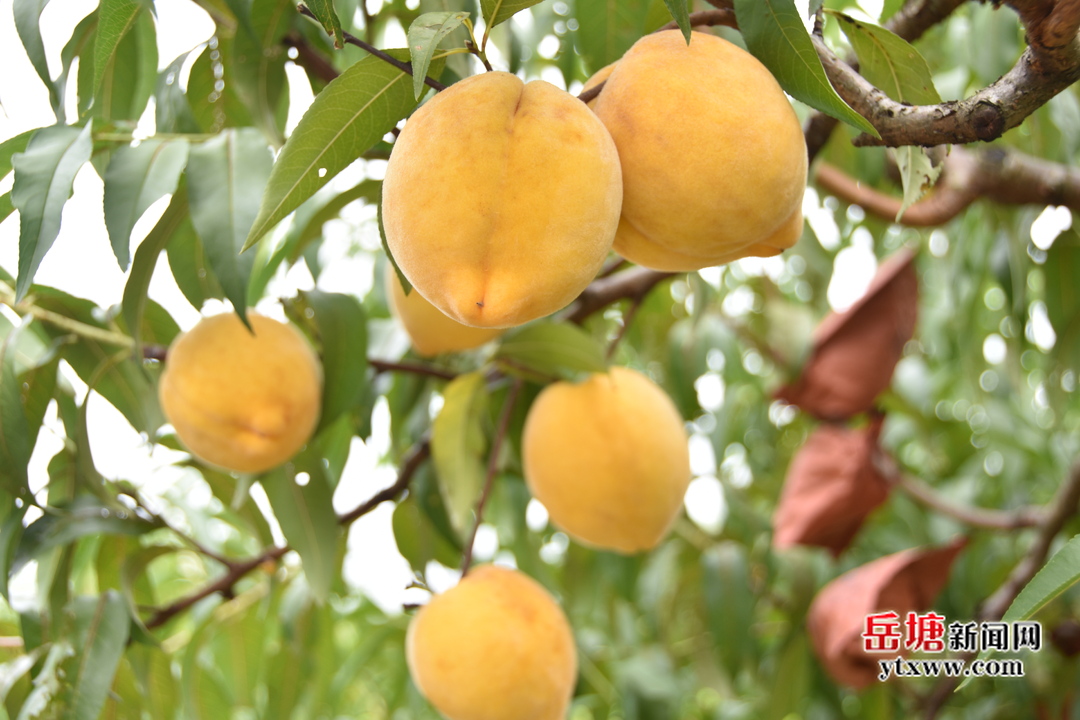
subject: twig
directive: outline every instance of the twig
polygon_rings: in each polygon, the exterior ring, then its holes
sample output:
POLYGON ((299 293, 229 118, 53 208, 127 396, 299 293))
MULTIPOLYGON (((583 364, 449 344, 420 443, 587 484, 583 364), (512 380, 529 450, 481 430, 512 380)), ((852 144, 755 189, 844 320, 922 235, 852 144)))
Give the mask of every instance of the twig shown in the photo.
POLYGON ((282 40, 282 44, 297 51, 296 63, 302 67, 310 74, 327 83, 337 78, 339 74, 337 70, 323 55, 318 52, 297 32, 293 31, 286 35, 282 40))
POLYGON ((377 375, 384 372, 402 372, 427 376, 447 380, 452 380, 458 375, 453 372, 417 363, 403 362, 395 362, 373 359, 369 359, 368 363, 375 371, 377 375))
MULTIPOLYGON (((399 69, 411 76, 413 73, 411 63, 398 60, 361 39, 347 32, 343 32, 343 37, 346 42, 361 48, 370 54, 399 69)), ((437 91, 447 89, 445 85, 425 75, 424 83, 437 91)), ((318 20, 306 5, 300 4, 297 9, 301 14, 314 20, 318 20)))
POLYGON ((642 297, 660 283, 678 274, 640 268, 634 268, 623 272, 594 280, 578 297, 565 319, 579 325, 592 314, 621 299, 642 297))
POLYGON ((587 104, 597 97, 602 91, 606 83, 606 79, 595 86, 584 91, 577 96, 579 100, 587 104))
POLYGON ((493 486, 503 442, 507 433, 512 412, 523 383, 521 379, 516 379, 511 387, 503 406, 498 425, 490 450, 484 486, 475 509, 475 520, 469 537, 465 546, 461 568, 462 578, 467 574, 472 562, 473 547, 478 529, 483 519, 483 511, 493 486))
POLYGON ((965 506, 949 502, 936 493, 933 489, 921 481, 906 475, 898 474, 891 478, 895 485, 919 502, 936 511, 971 526, 997 530, 1010 530, 1038 526, 1047 518, 1040 508, 1021 508, 1009 512, 965 506))
POLYGON ((20 315, 29 315, 37 319, 84 338, 117 346, 128 349, 132 349, 136 346, 132 337, 87 324, 37 306, 32 303, 30 297, 16 304, 14 290, 5 283, 0 280, 0 303, 7 305, 20 315))
POLYGON ((430 455, 430 443, 426 438, 415 444, 402 463, 397 479, 394 484, 379 492, 353 510, 338 517, 338 523, 342 525, 349 525, 357 519, 370 512, 381 503, 393 500, 406 490, 416 472, 422 464, 430 455))
POLYGON ((643 296, 637 296, 631 299, 629 307, 622 313, 622 323, 615 337, 610 343, 607 349, 606 356, 609 361, 612 358, 619 344, 628 331, 630 325, 642 303, 643 296))

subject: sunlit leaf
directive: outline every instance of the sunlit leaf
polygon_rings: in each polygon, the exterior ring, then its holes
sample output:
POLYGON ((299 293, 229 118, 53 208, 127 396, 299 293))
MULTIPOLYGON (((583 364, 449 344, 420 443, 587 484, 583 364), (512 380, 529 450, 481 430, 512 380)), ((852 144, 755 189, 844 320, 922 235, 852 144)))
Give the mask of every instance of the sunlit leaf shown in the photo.
POLYGON ((542 1, 540 0, 481 0, 481 7, 482 13, 489 27, 494 27, 509 19, 515 14, 542 1))
POLYGON ((140 12, 135 16, 133 28, 123 36, 104 71, 104 75, 93 96, 92 114, 104 120, 115 122, 120 121, 135 122, 141 117, 149 99, 153 94, 157 80, 157 46, 155 25, 149 12, 140 12))
POLYGON ((482 422, 486 412, 487 395, 483 373, 475 372, 459 376, 448 384, 443 391, 444 404, 432 424, 431 449, 439 483, 451 522, 459 535, 464 536, 470 526, 471 511, 478 498, 486 477, 486 461, 484 455, 486 444, 482 422))
POLYGON ((342 25, 334 7, 332 0, 306 0, 306 4, 327 34, 334 38, 334 48, 341 49, 344 44, 342 25))
POLYGON ((94 80, 91 93, 96 93, 101 86, 107 69, 114 59, 117 48, 121 41, 133 27, 137 17, 143 9, 143 3, 138 0, 101 0, 98 11, 99 18, 93 54, 94 80))
POLYGON ((462 24, 470 15, 466 12, 434 12, 421 15, 409 26, 408 40, 413 72, 413 89, 415 98, 419 100, 425 89, 424 80, 428 72, 433 54, 441 41, 462 24))
POLYGON ((508 370, 536 374, 540 376, 574 377, 577 372, 603 372, 608 368, 603 348, 587 333, 577 326, 567 323, 540 322, 531 324, 519 330, 508 332, 500 342, 495 359, 508 365, 508 370))

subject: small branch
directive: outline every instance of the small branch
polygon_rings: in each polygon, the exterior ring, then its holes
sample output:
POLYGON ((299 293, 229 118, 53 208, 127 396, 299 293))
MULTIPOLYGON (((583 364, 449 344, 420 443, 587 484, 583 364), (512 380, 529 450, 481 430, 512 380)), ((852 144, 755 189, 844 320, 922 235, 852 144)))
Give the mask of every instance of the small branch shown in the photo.
POLYGON ((393 485, 379 492, 353 510, 338 517, 338 523, 346 526, 375 509, 381 503, 394 500, 407 489, 415 473, 430 454, 430 442, 426 438, 414 445, 403 461, 397 479, 393 485))
MULTIPOLYGON (((718 9, 707 10, 690 13, 689 18, 691 27, 706 26, 726 26, 737 30, 738 26, 733 9, 718 9)), ((656 32, 675 29, 679 29, 677 22, 672 21, 658 29, 656 32)))
POLYGON ((118 346, 122 348, 132 349, 136 346, 132 337, 80 322, 68 317, 34 305, 29 297, 16 304, 14 290, 0 280, 0 303, 7 305, 20 315, 27 315, 79 336, 92 340, 118 346))
POLYGON ((600 95, 606 83, 606 80, 601 82, 595 86, 584 91, 577 96, 579 100, 587 104, 600 95))
POLYGON ((964 506, 947 501, 939 495, 928 485, 910 476, 899 474, 891 478, 894 484, 917 501, 938 512, 971 526, 995 530, 1012 530, 1040 525, 1046 519, 1043 511, 1038 508, 1022 508, 1009 512, 964 506))
POLYGON ((579 296, 564 319, 579 325, 592 314, 621 299, 631 299, 644 296, 657 285, 664 280, 675 277, 677 273, 662 272, 643 268, 634 268, 611 276, 595 279, 579 296))
POLYGON ((465 546, 461 568, 462 578, 467 574, 472 562, 473 547, 478 529, 483 519, 483 511, 493 486, 503 442, 507 434, 511 416, 523 383, 519 378, 512 385, 503 406, 498 425, 489 454, 488 465, 483 489, 476 506, 474 523, 469 537, 465 546))
POLYGON ((642 303, 643 296, 639 296, 631 299, 629 307, 622 313, 622 323, 615 337, 608 346, 606 353, 606 357, 610 361, 614 354, 619 344, 628 331, 629 327, 642 303))
POLYGON ((306 70, 309 74, 327 83, 337 78, 339 73, 329 60, 315 50, 298 32, 292 31, 282 39, 282 44, 297 51, 296 63, 306 70))
MULTIPOLYGON (((815 180, 820 187, 848 203, 858 205, 871 214, 891 222, 897 222, 896 217, 902 206, 902 200, 880 192, 855 180, 835 167, 822 162, 817 164, 815 180)), ((914 227, 931 227, 943 224, 957 216, 979 196, 969 190, 957 187, 948 181, 949 177, 944 174, 941 180, 931 193, 908 208, 898 222, 904 225, 914 227)))
MULTIPOLYGON (((361 48, 370 54, 390 64, 411 76, 413 73, 411 63, 398 60, 348 32, 343 32, 345 42, 361 48)), ((444 90, 447 86, 425 75, 424 83, 437 91, 444 90)), ((318 20, 315 16, 305 5, 301 4, 297 8, 301 14, 314 20, 318 20)))
POLYGON ((427 376, 447 380, 451 380, 458 376, 456 373, 450 371, 424 365, 419 363, 401 362, 395 362, 373 359, 368 359, 368 364, 374 369, 376 374, 380 374, 384 372, 402 372, 427 376))

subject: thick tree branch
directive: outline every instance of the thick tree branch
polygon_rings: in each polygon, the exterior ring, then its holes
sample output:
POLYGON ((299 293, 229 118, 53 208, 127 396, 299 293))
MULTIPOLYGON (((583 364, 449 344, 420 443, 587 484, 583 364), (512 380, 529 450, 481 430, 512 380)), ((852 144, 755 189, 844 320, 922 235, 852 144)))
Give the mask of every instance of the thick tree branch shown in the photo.
POLYGON ((967 506, 953 503, 941 497, 930 487, 921 481, 905 475, 899 474, 891 479, 895 484, 907 494, 929 508, 971 526, 994 530, 1010 530, 1037 526, 1046 519, 1044 513, 1040 508, 1022 508, 1009 512, 967 506))
POLYGON ((368 358, 368 364, 374 369, 376 374, 387 372, 402 372, 427 376, 447 380, 452 380, 458 375, 454 372, 417 363, 403 362, 394 362, 368 358))
MULTIPOLYGON (((942 178, 930 194, 910 207, 898 221, 904 225, 926 227, 944 224, 958 215, 975 200, 985 198, 1000 204, 1061 205, 1080 212, 1080 170, 1044 160, 1015 151, 996 148, 975 152, 956 146, 945 159, 942 178)), ((820 187, 846 202, 859 205, 874 215, 893 222, 902 204, 901 199, 865 186, 831 165, 820 163, 816 167, 816 182, 820 187)))
POLYGON ((632 269, 594 280, 579 296, 564 319, 579 325, 592 314, 621 299, 629 299, 642 298, 658 284, 667 279, 674 277, 677 273, 663 272, 637 267, 632 269))

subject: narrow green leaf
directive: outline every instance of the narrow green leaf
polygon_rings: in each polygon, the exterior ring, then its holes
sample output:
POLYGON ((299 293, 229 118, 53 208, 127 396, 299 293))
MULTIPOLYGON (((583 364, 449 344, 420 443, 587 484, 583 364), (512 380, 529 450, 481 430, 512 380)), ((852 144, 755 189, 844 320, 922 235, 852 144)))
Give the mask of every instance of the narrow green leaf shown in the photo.
POLYGON ((17 374, 15 349, 21 333, 25 332, 26 324, 10 332, 0 347, 0 486, 13 496, 26 497, 29 492, 27 467, 33 450, 28 423, 22 399, 22 386, 17 374))
POLYGON ((1056 335, 1054 355, 1067 366, 1080 370, 1080 288, 1076 282, 1080 274, 1080 236, 1074 231, 1060 234, 1050 248, 1043 270, 1046 279, 1045 298, 1048 317, 1056 335))
POLYGON ((295 462, 290 462, 264 475, 260 481, 265 490, 274 513, 290 546, 299 553, 306 578, 314 596, 321 602, 327 598, 336 573, 338 525, 332 502, 332 495, 320 458, 300 456, 295 462), (298 479, 306 483, 299 486, 298 479))
POLYGON ((321 347, 321 357, 323 373, 322 413, 317 432, 329 426, 343 413, 348 411, 360 400, 367 381, 367 318, 362 306, 356 298, 345 294, 310 291, 302 294, 302 299, 314 312, 313 320, 321 347))
POLYGON ((449 567, 455 566, 460 558, 459 551, 437 532, 429 519, 414 500, 410 497, 398 503, 393 512, 392 527, 398 550, 416 572, 423 572, 429 560, 435 560, 449 567))
POLYGON ((511 18, 514 14, 539 3, 542 0, 481 0, 482 13, 489 27, 494 27, 511 18))
POLYGON ((340 20, 334 8, 333 0, 307 0, 307 5, 327 34, 334 38, 334 48, 339 49, 344 48, 344 41, 343 32, 340 20))
POLYGON ((519 330, 508 332, 501 340, 495 359, 507 363, 511 371, 516 369, 544 376, 571 377, 578 372, 606 372, 607 366, 604 351, 600 344, 581 328, 568 323, 541 322, 531 324, 519 330))
POLYGON ((0 518, 0 595, 10 603, 10 596, 8 584, 11 569, 16 551, 21 539, 24 528, 23 519, 30 504, 23 501, 22 507, 17 506, 15 495, 9 493, 0 498, 0 505, 3 509, 0 518))
POLYGON ((65 678, 72 684, 69 716, 73 720, 95 720, 99 717, 110 689, 129 636, 130 618, 123 596, 114 591, 108 591, 97 597, 78 598, 74 602, 74 612, 76 636, 75 645, 80 651, 69 663, 75 670, 74 676, 69 675, 65 678))
POLYGON ((258 127, 279 147, 284 140, 283 129, 278 125, 277 116, 283 89, 287 88, 285 75, 286 49, 280 40, 288 30, 296 13, 295 3, 290 0, 254 0, 251 7, 251 32, 237 33, 231 54, 233 83, 239 96, 248 106, 258 127))
POLYGON ((700 561, 702 572, 703 596, 709 629, 715 649, 730 677, 737 677, 744 666, 753 664, 755 646, 752 632, 755 600, 750 581, 750 573, 745 549, 737 543, 727 542, 713 547, 701 555, 700 561))
POLYGON ((470 15, 466 12, 432 12, 422 14, 413 21, 408 30, 408 41, 413 71, 413 89, 415 97, 418 101, 425 91, 424 80, 429 69, 432 57, 440 42, 463 23, 470 15))
POLYGON ((196 309, 200 309, 208 299, 220 299, 224 297, 224 293, 207 260, 205 249, 194 228, 189 216, 182 220, 166 247, 166 251, 170 269, 177 284, 186 298, 196 309))
POLYGON ((383 221, 383 217, 381 197, 381 187, 380 189, 380 197, 377 210, 377 215, 376 219, 382 248, 396 275, 406 297, 412 292, 413 288, 410 282, 401 269, 391 251, 387 240, 383 221))
POLYGON ((189 198, 192 222, 202 241, 209 264, 238 315, 245 317, 247 292, 254 256, 240 254, 258 209, 260 198, 271 171, 272 159, 266 142, 261 133, 252 128, 224 130, 219 136, 191 148, 187 165, 189 198))
POLYGON ((735 0, 734 5, 739 26, 748 49, 771 71, 781 86, 789 95, 866 133, 877 136, 877 132, 869 122, 846 104, 838 95, 828 80, 809 35, 792 0, 735 0))
POLYGON ((40 30, 40 15, 50 0, 13 0, 13 13, 16 29, 28 57, 39 77, 49 91, 51 104, 58 122, 64 123, 63 102, 55 85, 51 80, 40 30))
POLYGON ((142 322, 148 298, 146 294, 160 254, 181 226, 189 220, 186 187, 174 194, 169 205, 155 226, 139 246, 124 290, 122 302, 122 313, 126 324, 136 344, 136 356, 140 355, 142 322))
POLYGON ((14 212, 14 205, 12 204, 10 192, 0 195, 0 223, 14 212))
POLYGON ((90 496, 81 496, 68 508, 57 508, 57 512, 42 516, 26 527, 12 564, 12 573, 18 572, 25 563, 50 549, 67 545, 85 536, 98 534, 140 535, 159 527, 125 511, 119 511, 105 506, 90 496))
POLYGON ((145 211, 160 198, 175 191, 187 160, 188 145, 185 140, 164 140, 151 138, 134 147, 124 146, 114 152, 104 176, 104 216, 113 249, 121 269, 126 270, 129 262, 129 247, 132 228, 145 211))
POLYGON ((617 60, 644 34, 651 4, 649 0, 621 0, 614 2, 607 0, 575 0, 575 12, 579 25, 577 36, 582 58, 588 71, 594 73, 617 60))
POLYGON ((101 82, 94 95, 92 114, 110 122, 122 121, 135 122, 141 117, 158 81, 156 29, 150 12, 140 12, 135 16, 133 27, 121 39, 108 65, 104 68, 101 82))
POLYGON ((942 101, 934 86, 929 66, 916 49, 903 39, 886 29, 856 20, 840 12, 827 11, 836 18, 858 57, 860 74, 894 100, 915 105, 937 104, 942 101))
POLYGON ((77 74, 74 79, 78 95, 78 108, 81 113, 90 106, 95 90, 92 86, 93 78, 93 50, 100 12, 96 9, 78 23, 61 52, 61 73, 54 83, 60 96, 65 97, 72 79, 71 72, 77 58, 77 74))
POLYGON ((194 116, 191 105, 181 85, 182 70, 192 52, 199 52, 201 47, 181 55, 166 68, 159 73, 154 92, 155 104, 155 125, 158 133, 195 133, 201 130, 194 116))
POLYGON ((143 6, 139 0, 100 0, 98 12, 99 17, 93 55, 94 77, 92 93, 96 94, 102 84, 106 70, 112 62, 119 44, 134 25, 135 21, 143 6))
POLYGON ((903 200, 895 221, 899 222, 904 213, 929 190, 933 187, 941 173, 942 165, 934 166, 929 156, 926 148, 909 146, 892 149, 893 156, 897 163, 901 179, 903 191, 903 200))
POLYGON ((459 376, 449 383, 443 391, 444 404, 432 424, 431 449, 439 483, 451 522, 456 532, 463 537, 469 530, 471 513, 483 486, 486 474, 486 461, 484 455, 486 444, 483 427, 488 397, 483 373, 478 371, 459 376))
MULTIPOLYGON (((250 247, 273 227, 379 140, 416 106, 407 74, 375 57, 367 57, 349 68, 320 92, 284 146, 274 165, 259 212, 244 247, 250 247)), ((441 73, 441 61, 435 61, 431 72, 441 73)), ((408 59, 407 51, 397 51, 397 55, 408 59)))
POLYGON ((91 126, 89 122, 84 128, 57 126, 40 129, 29 142, 25 151, 13 156, 12 160, 15 171, 15 181, 11 192, 13 205, 20 211, 19 267, 16 294, 19 301, 24 297, 41 262, 59 233, 63 207, 71 195, 75 175, 90 158, 92 149, 91 126))
POLYGON ((37 129, 32 129, 24 132, 16 136, 9 138, 0 144, 0 179, 5 178, 12 169, 12 159, 15 154, 24 152, 33 135, 37 132, 37 129))
POLYGON ((664 0, 666 6, 682 32, 688 45, 690 43, 692 28, 690 22, 687 0, 664 0))
MULTIPOLYGON (((1003 615, 1002 621, 1007 623, 1028 620, 1035 616, 1039 611, 1067 590, 1080 582, 1080 534, 1071 539, 1043 566, 1020 592, 1003 615)), ((993 650, 984 650, 978 655, 978 660, 984 660, 991 656, 993 650)), ((970 683, 972 677, 967 677, 956 689, 961 690, 970 683)))

